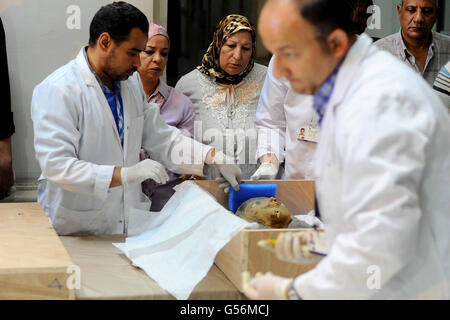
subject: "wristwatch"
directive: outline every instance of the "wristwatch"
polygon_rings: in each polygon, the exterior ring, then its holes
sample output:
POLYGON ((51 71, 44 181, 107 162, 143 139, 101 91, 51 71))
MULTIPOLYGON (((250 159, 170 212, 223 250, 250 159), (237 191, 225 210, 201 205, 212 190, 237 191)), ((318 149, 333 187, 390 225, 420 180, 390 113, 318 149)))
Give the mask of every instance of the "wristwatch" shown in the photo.
POLYGON ((294 280, 293 280, 290 285, 288 292, 288 296, 289 300, 301 300, 301 297, 298 295, 296 290, 294 286, 294 280))

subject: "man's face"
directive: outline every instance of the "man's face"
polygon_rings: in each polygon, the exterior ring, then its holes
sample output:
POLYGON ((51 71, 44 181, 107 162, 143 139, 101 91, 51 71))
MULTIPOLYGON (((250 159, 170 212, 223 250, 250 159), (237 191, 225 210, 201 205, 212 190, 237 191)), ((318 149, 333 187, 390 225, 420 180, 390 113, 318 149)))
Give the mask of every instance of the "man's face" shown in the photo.
POLYGON ((403 36, 412 39, 419 39, 417 40, 428 38, 437 19, 437 9, 435 0, 404 0, 403 6, 398 6, 397 8, 403 36))
POLYGON ((123 42, 119 45, 116 45, 112 40, 112 45, 108 50, 103 71, 107 75, 115 81, 122 81, 128 79, 137 69, 140 65, 140 53, 145 49, 147 41, 147 35, 138 28, 131 29, 129 40, 123 42))
POLYGON ((277 78, 285 77, 290 83, 293 90, 300 94, 316 94, 322 85, 337 65, 339 61, 329 52, 326 52, 319 42, 316 37, 316 30, 311 24, 302 18, 297 5, 291 1, 283 0, 268 2, 262 12, 259 21, 259 32, 266 48, 274 54, 274 76, 277 78))

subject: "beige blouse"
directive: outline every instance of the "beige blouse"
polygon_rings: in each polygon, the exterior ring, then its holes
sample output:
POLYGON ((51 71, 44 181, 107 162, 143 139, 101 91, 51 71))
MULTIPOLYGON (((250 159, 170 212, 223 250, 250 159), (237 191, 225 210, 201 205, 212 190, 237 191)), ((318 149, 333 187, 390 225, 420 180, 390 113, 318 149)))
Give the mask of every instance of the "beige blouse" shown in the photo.
MULTIPOLYGON (((255 63, 254 68, 241 83, 234 85, 227 85, 216 83, 214 79, 205 75, 196 69, 182 77, 176 85, 176 89, 191 99, 194 107, 194 136, 196 140, 224 151, 225 153, 238 159, 237 163, 243 172, 243 179, 249 179, 257 168, 256 150, 257 144, 257 133, 255 127, 256 112, 260 94, 266 75, 267 67, 255 63)), ((214 168, 208 167, 206 174, 206 179, 215 179, 219 173, 214 168)))

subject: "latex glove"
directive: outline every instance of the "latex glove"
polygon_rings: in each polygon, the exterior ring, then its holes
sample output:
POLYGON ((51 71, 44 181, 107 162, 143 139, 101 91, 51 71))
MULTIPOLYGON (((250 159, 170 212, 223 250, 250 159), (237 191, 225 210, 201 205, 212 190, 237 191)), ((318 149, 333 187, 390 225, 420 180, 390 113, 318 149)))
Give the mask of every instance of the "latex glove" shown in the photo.
POLYGON ((216 178, 216 180, 219 184, 219 188, 223 189, 224 193, 227 194, 228 194, 231 186, 229 182, 223 177, 220 177, 216 178))
POLYGON ((275 179, 279 169, 278 167, 271 163, 262 163, 253 175, 251 176, 251 180, 273 180, 275 179))
POLYGON ((320 260, 322 258, 319 256, 310 254, 309 251, 307 235, 303 233, 299 233, 285 232, 287 233, 282 233, 278 236, 277 241, 275 245, 275 253, 277 258, 284 261, 297 264, 309 264, 314 263, 320 260))
POLYGON ((248 272, 244 272, 242 276, 243 291, 246 296, 250 299, 255 300, 289 300, 288 291, 293 279, 276 276, 269 272, 265 274, 257 273, 254 278, 250 279, 248 272))
POLYGON ((165 169, 161 164, 153 160, 149 159, 146 159, 131 167, 121 169, 121 173, 122 185, 128 185, 133 184, 140 183, 148 179, 151 179, 158 183, 163 184, 168 182, 169 178, 165 169))
POLYGON ((234 190, 239 191, 239 182, 242 177, 242 172, 239 167, 235 163, 234 158, 228 156, 224 154, 220 151, 217 151, 214 157, 213 163, 218 169, 221 175, 222 176, 216 179, 220 184, 221 182, 220 186, 224 191, 225 193, 229 192, 229 186, 233 187, 234 190))

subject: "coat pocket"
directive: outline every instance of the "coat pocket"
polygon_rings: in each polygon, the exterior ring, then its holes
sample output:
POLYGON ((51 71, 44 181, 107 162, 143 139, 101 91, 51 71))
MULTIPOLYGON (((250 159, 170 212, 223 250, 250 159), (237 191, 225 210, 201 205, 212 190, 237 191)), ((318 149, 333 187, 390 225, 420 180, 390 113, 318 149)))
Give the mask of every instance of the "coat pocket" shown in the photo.
POLYGON ((106 229, 108 225, 105 214, 102 210, 84 211, 77 211, 68 209, 64 207, 60 206, 57 210, 56 214, 52 222, 54 228, 59 235, 71 236, 75 236, 98 235, 107 233, 106 229))

